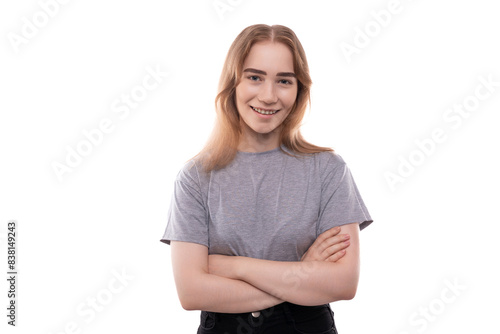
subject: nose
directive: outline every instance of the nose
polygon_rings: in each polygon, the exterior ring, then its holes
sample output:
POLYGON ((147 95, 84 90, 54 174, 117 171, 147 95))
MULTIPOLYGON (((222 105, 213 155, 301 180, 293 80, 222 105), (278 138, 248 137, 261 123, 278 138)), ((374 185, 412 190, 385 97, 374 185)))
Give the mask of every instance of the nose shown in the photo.
POLYGON ((278 97, 276 93, 276 88, 273 82, 269 81, 268 81, 261 85, 261 86, 260 92, 259 90, 258 100, 266 104, 272 104, 277 102, 278 101, 278 97))

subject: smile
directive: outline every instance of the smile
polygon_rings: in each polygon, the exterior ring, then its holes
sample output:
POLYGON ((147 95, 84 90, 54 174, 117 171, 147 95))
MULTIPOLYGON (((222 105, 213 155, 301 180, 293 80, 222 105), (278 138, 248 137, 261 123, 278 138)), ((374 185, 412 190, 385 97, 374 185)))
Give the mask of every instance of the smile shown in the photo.
POLYGON ((275 110, 268 110, 252 107, 254 106, 250 106, 253 110, 260 114, 267 115, 272 115, 278 112, 281 109, 275 110))

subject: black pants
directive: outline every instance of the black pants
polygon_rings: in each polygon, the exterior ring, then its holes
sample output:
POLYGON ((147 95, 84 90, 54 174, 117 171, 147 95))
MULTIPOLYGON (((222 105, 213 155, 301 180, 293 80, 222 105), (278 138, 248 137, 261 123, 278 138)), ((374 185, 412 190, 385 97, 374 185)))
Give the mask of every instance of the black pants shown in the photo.
POLYGON ((309 334, 337 334, 334 319, 334 314, 328 304, 317 306, 301 306, 286 302, 267 309, 261 310, 259 315, 250 313, 240 313, 236 314, 228 313, 218 313, 202 311, 200 325, 196 334, 290 334, 294 333, 309 334))

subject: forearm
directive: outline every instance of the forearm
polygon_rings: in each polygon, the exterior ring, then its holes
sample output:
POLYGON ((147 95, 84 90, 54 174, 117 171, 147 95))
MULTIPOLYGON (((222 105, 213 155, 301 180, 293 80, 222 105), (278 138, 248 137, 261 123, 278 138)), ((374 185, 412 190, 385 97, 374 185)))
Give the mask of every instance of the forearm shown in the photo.
POLYGON ((191 289, 183 295, 179 291, 179 296, 184 308, 190 310, 201 310, 214 312, 231 313, 235 313, 252 312, 271 307, 284 301, 267 293, 244 281, 222 277, 206 273, 203 273, 196 277, 196 283, 191 285, 191 289))
POLYGON ((291 262, 269 261, 238 256, 234 274, 236 278, 246 282, 276 297, 289 302, 301 305, 318 305, 341 300, 352 299, 356 291, 359 274, 359 266, 346 266, 341 263, 323 262, 319 261, 291 262))
POLYGON ((339 243, 347 238, 330 238, 340 231, 332 229, 320 235, 308 251, 308 256, 300 262, 287 262, 263 260, 244 257, 226 257, 216 256, 210 259, 210 272, 229 278, 239 279, 283 300, 300 305, 317 305, 342 300, 348 300, 354 298, 359 280, 360 264, 359 227, 357 223, 342 225, 340 232, 349 234, 349 247, 346 253, 333 262, 326 260, 323 256, 331 256, 327 249, 333 244, 339 243))
POLYGON ((179 299, 183 307, 188 310, 199 310, 228 313, 236 313, 251 312, 271 307, 282 302, 279 298, 273 296, 245 282, 220 275, 216 275, 208 271, 208 248, 202 245, 193 243, 172 241, 172 260, 173 272, 179 299))

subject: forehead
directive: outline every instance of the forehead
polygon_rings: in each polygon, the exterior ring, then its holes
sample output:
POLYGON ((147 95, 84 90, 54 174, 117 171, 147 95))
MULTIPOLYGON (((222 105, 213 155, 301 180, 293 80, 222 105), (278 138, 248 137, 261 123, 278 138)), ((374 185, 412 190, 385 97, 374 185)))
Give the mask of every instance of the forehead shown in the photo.
POLYGON ((282 43, 276 42, 266 41, 264 42, 259 42, 253 45, 249 53, 244 62, 243 69, 250 67, 265 71, 269 74, 274 74, 280 72, 293 72, 294 68, 293 63, 293 57, 292 53, 288 47, 282 43))

